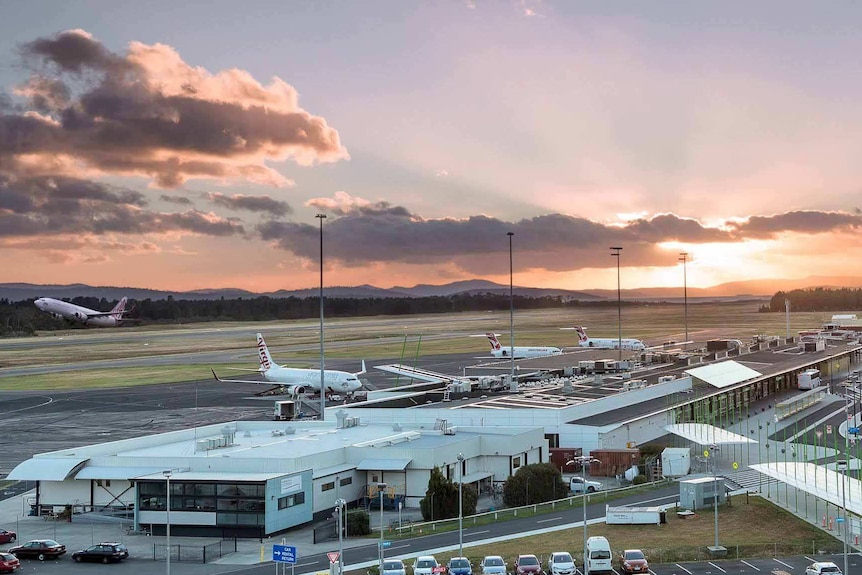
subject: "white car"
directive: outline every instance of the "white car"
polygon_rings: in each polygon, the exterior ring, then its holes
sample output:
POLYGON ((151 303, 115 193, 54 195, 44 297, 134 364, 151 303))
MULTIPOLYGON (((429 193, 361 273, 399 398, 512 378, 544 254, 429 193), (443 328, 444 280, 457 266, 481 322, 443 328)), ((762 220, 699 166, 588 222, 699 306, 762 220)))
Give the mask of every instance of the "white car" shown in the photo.
POLYGON ((548 558, 546 573, 548 575, 573 575, 575 572, 575 565, 572 556, 567 552, 552 552, 548 558))
POLYGON ((404 565, 402 561, 398 559, 386 559, 383 563, 383 575, 406 575, 406 570, 404 565))
POLYGON ((418 556, 413 566, 413 575, 432 575, 435 568, 439 567, 439 564, 433 555, 426 556, 418 556))
POLYGON ((501 556, 485 556, 480 565, 482 571, 482 575, 507 575, 507 571, 505 562, 501 556))
POLYGON ((816 562, 805 568, 805 575, 812 575, 831 574, 829 575, 842 574, 840 569, 834 562, 816 562))
POLYGON ((582 493, 584 490, 584 486, 586 483, 586 492, 591 493, 603 489, 603 485, 600 482, 588 480, 585 482, 583 478, 579 477, 572 477, 570 481, 570 491, 577 493, 582 493))

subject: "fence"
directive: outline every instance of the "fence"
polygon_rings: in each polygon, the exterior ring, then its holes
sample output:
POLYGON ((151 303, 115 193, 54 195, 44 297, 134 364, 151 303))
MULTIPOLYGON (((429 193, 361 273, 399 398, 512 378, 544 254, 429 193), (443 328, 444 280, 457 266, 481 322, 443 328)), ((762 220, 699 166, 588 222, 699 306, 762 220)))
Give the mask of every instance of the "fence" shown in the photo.
MULTIPOLYGON (((171 545, 171 562, 188 562, 205 563, 219 558, 229 553, 233 553, 237 551, 237 538, 221 540, 210 544, 201 545, 185 544, 171 545)), ((155 561, 165 561, 167 558, 166 547, 162 544, 153 544, 153 550, 152 559, 155 561)))

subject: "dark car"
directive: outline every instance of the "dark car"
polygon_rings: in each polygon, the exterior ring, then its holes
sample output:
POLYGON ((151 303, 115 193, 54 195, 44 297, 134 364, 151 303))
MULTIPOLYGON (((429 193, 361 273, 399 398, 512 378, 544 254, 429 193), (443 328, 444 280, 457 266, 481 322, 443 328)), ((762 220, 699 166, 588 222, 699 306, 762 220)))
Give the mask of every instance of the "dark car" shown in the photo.
POLYGON ((537 575, 543 573, 541 564, 535 555, 519 555, 515 561, 513 570, 515 575, 537 575))
POLYGON ((66 546, 52 540, 32 540, 22 545, 11 548, 7 551, 13 554, 20 558, 36 558, 41 561, 47 558, 52 558, 56 559, 66 552, 66 546))
POLYGON ((106 545, 115 546, 121 554, 121 559, 126 559, 129 555, 128 548, 124 544, 116 542, 103 542, 99 545, 106 545))
POLYGON ((83 550, 73 553, 72 557, 75 562, 98 562, 102 563, 119 562, 128 556, 128 552, 125 546, 119 544, 109 543, 100 543, 102 544, 93 545, 83 550))
POLYGON ((0 529, 0 543, 6 543, 15 542, 17 538, 17 534, 14 532, 8 531, 4 529, 0 529))
POLYGON ((20 562, 16 556, 10 553, 6 553, 0 552, 0 573, 11 573, 20 567, 20 562))

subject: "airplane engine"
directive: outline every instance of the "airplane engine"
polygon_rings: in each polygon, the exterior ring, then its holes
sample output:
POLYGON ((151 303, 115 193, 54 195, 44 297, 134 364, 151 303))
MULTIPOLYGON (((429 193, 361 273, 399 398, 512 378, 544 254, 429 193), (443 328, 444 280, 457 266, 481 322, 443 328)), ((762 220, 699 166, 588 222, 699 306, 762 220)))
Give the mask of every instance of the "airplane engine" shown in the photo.
POLYGON ((61 320, 65 318, 59 313, 52 313, 51 315, 56 319, 61 320))
POLYGON ((286 394, 292 397, 298 397, 306 392, 303 386, 288 386, 285 388, 286 394))
POLYGON ((87 317, 85 314, 79 312, 75 312, 74 315, 76 319, 84 321, 88 318, 87 317))

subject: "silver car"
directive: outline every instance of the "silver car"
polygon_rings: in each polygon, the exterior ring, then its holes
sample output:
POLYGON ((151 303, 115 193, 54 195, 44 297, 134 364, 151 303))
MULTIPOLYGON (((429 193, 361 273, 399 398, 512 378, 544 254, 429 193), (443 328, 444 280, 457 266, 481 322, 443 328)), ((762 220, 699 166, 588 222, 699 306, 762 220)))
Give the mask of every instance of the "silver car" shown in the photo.
POLYGON ((383 561, 383 575, 406 575, 406 571, 405 566, 401 560, 397 559, 389 559, 383 561))
POLYGON ((505 562, 501 556, 485 556, 480 564, 482 571, 482 575, 506 575, 507 573, 505 562))

